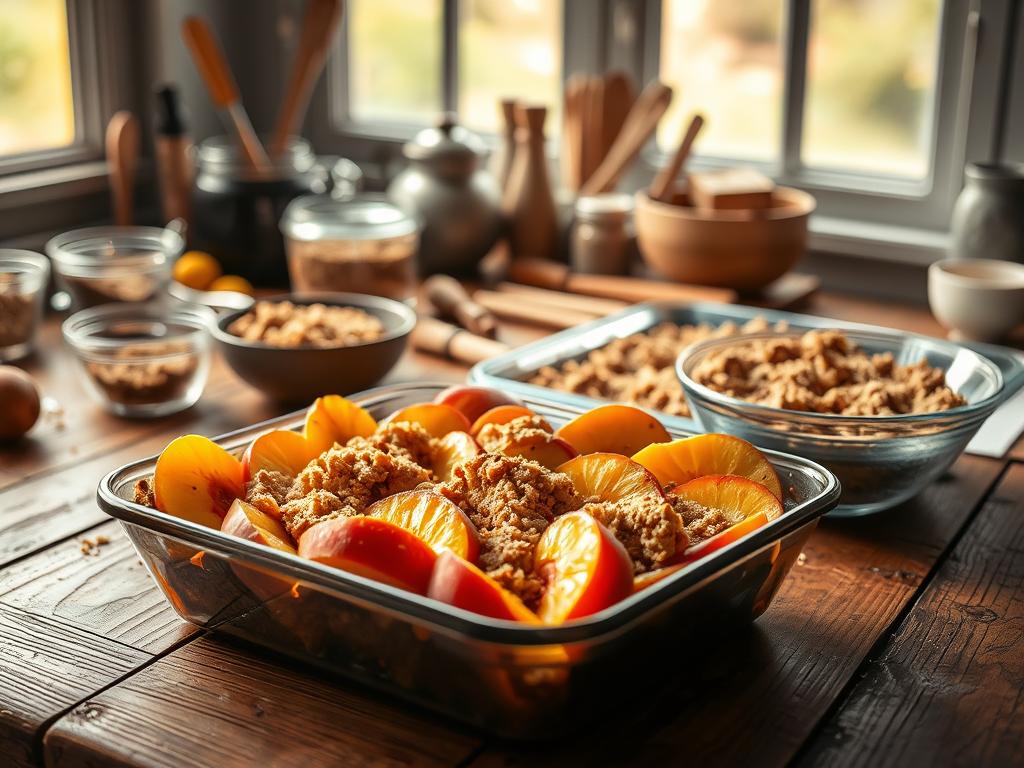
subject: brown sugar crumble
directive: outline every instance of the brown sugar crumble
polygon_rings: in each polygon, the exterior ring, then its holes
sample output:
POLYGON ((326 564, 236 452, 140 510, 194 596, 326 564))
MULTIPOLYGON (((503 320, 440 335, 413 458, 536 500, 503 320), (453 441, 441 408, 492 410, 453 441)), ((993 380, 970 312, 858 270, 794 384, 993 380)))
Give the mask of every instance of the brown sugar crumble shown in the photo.
POLYGON ((691 543, 684 526, 684 521, 670 503, 650 504, 645 501, 632 503, 621 501, 616 503, 606 502, 590 502, 581 508, 607 527, 612 534, 623 544, 632 559, 634 572, 638 574, 666 566, 691 543))
POLYGON ((155 344, 135 345, 118 348, 112 356, 119 362, 102 361, 90 361, 85 364, 85 369, 95 383, 112 402, 128 405, 137 405, 163 403, 184 397, 192 383, 199 367, 199 356, 193 353, 189 345, 171 342, 161 342, 155 344))
POLYGON ((764 318, 757 317, 742 325, 728 322, 716 327, 706 323, 695 325, 678 325, 674 323, 663 323, 647 331, 614 340, 605 346, 590 352, 581 360, 569 360, 557 367, 546 366, 537 371, 528 381, 532 384, 557 390, 639 405, 677 416, 690 416, 689 408, 674 369, 676 358, 685 347, 704 340, 774 330, 786 330, 784 322, 771 327, 764 318))
POLYGON ((505 424, 485 424, 476 437, 477 441, 484 450, 493 453, 505 453, 510 449, 539 442, 547 442, 552 436, 551 426, 542 418, 538 416, 532 415, 519 417, 505 424))
POLYGON ((682 521, 685 533, 691 544, 696 544, 725 530, 737 521, 729 518, 722 510, 711 508, 669 492, 666 494, 673 509, 682 521))
POLYGON ((504 587, 520 597, 530 607, 538 605, 544 582, 534 569, 534 551, 541 534, 556 517, 579 508, 583 504, 568 475, 549 471, 539 464, 520 458, 484 453, 456 468, 452 479, 438 487, 439 491, 459 506, 476 526, 481 538, 479 564, 482 570, 504 587))
POLYGON ((98 535, 93 538, 86 538, 80 541, 80 552, 85 556, 98 556, 102 547, 110 543, 110 539, 104 535, 98 535))
POLYGON ((355 437, 350 439, 346 445, 353 448, 373 448, 393 456, 399 456, 427 469, 432 466, 436 442, 426 430, 417 423, 407 422, 389 422, 382 425, 369 437, 355 437))
POLYGON ((276 347, 333 347, 348 346, 376 340, 384 336, 384 326, 378 318, 356 307, 330 306, 319 303, 307 305, 298 305, 288 301, 257 301, 250 310, 232 322, 228 327, 228 332, 247 341, 261 342, 276 347))
POLYGON ((882 416, 943 411, 965 404, 966 400, 946 385, 944 373, 923 360, 907 365, 897 365, 891 353, 867 354, 840 331, 811 331, 797 337, 784 337, 743 341, 708 357, 691 372, 694 380, 720 393, 756 403, 789 410, 855 416, 882 416))

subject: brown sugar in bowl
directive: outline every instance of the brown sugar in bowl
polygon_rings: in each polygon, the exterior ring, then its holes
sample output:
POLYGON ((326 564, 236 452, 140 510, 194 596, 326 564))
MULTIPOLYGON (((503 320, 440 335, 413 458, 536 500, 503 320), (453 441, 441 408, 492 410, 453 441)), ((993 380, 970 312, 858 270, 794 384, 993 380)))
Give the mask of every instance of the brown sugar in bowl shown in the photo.
POLYGON ((688 205, 685 195, 679 195, 672 204, 652 200, 645 189, 636 193, 635 224, 638 246, 645 263, 659 274, 674 281, 729 288, 745 292, 754 292, 766 286, 790 270, 806 250, 808 218, 816 206, 812 195, 793 188, 777 187, 773 194, 773 207, 758 211, 727 210, 707 212, 688 205))

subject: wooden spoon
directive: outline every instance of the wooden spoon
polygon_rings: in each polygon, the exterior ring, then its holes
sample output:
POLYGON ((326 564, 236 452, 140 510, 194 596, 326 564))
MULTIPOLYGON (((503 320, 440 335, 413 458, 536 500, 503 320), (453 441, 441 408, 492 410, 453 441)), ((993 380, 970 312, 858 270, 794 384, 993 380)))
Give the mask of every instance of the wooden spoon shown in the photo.
POLYGON ((134 184, 140 148, 140 130, 138 121, 132 113, 127 111, 119 111, 113 115, 108 124, 105 137, 105 147, 115 224, 126 227, 133 223, 133 200, 134 184))
POLYGON ((601 124, 602 132, 602 159, 607 155, 614 143, 636 98, 633 82, 629 75, 623 72, 612 72, 605 75, 603 107, 601 124))
POLYGON ((697 113, 692 119, 671 161, 662 168, 652 183, 649 189, 649 194, 652 199, 664 202, 671 202, 674 181, 687 160, 693 143, 704 123, 703 117, 697 113))
POLYGON ((582 183, 582 142, 583 118, 582 111, 586 77, 575 73, 568 80, 565 88, 563 114, 563 126, 560 169, 562 186, 574 192, 578 191, 582 183))
POLYGON ((183 21, 182 36, 193 57, 194 62, 207 88, 211 98, 229 128, 235 132, 246 160, 255 170, 266 171, 270 166, 270 160, 252 125, 250 120, 241 102, 237 86, 223 54, 206 20, 196 16, 189 16, 183 21))
POLYGON ((301 124, 314 85, 322 70, 344 11, 344 3, 340 0, 309 0, 306 11, 289 81, 285 91, 285 98, 280 110, 269 148, 271 157, 278 158, 285 152, 289 138, 301 124))
POLYGON ((672 88, 658 81, 654 81, 646 87, 637 99, 608 154, 594 173, 584 184, 581 190, 581 195, 591 195, 607 192, 613 189, 624 172, 633 161, 646 142, 654 132, 658 123, 670 104, 672 96, 672 88))

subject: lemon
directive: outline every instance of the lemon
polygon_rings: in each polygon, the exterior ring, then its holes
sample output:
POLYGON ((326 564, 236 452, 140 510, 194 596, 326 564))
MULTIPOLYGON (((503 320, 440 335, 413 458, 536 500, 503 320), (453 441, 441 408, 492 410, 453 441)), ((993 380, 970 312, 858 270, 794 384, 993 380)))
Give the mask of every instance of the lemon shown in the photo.
POLYGON ((180 283, 197 290, 206 290, 222 273, 221 267, 215 258, 209 254, 201 251, 188 251, 179 258, 173 267, 173 277, 180 283))
POLYGON ((233 291, 253 296, 254 289, 250 282, 241 276, 233 275, 225 275, 215 279, 208 287, 207 290, 216 291, 233 291))

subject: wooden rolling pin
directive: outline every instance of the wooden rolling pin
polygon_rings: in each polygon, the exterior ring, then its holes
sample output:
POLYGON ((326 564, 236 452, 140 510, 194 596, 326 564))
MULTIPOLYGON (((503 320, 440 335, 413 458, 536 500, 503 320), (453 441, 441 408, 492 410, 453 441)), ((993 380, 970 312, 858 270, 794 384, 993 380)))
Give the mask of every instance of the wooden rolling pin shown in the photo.
POLYGON ((138 121, 130 111, 119 111, 113 115, 107 127, 105 137, 105 147, 115 223, 120 226, 130 226, 133 222, 135 173, 137 169, 140 147, 140 130, 138 121))
POLYGON ((497 290, 503 294, 512 294, 526 298, 535 304, 547 306, 557 310, 564 309, 569 309, 597 316, 603 316, 617 312, 629 306, 628 302, 618 300, 573 294, 562 291, 555 291, 516 283, 504 282, 497 285, 497 290))
POLYGON ((511 348, 502 342, 476 335, 464 329, 431 317, 420 316, 410 337, 414 348, 420 351, 445 357, 467 365, 472 365, 507 351, 511 348))
POLYGON ((685 285, 638 278, 574 273, 565 265, 546 260, 527 258, 511 260, 507 277, 512 281, 551 290, 616 299, 632 303, 651 300, 702 301, 732 303, 737 301, 739 295, 731 289, 685 285))
POLYGON ((424 281, 423 288, 426 297, 442 316, 454 319, 460 326, 475 334, 493 339, 497 332, 497 319, 486 307, 474 301, 458 281, 447 275, 434 275, 424 281))
POLYGON ((564 329, 597 319, 600 315, 563 307, 554 307, 549 304, 538 303, 525 296, 479 289, 474 295, 476 301, 502 318, 552 329, 564 329))

